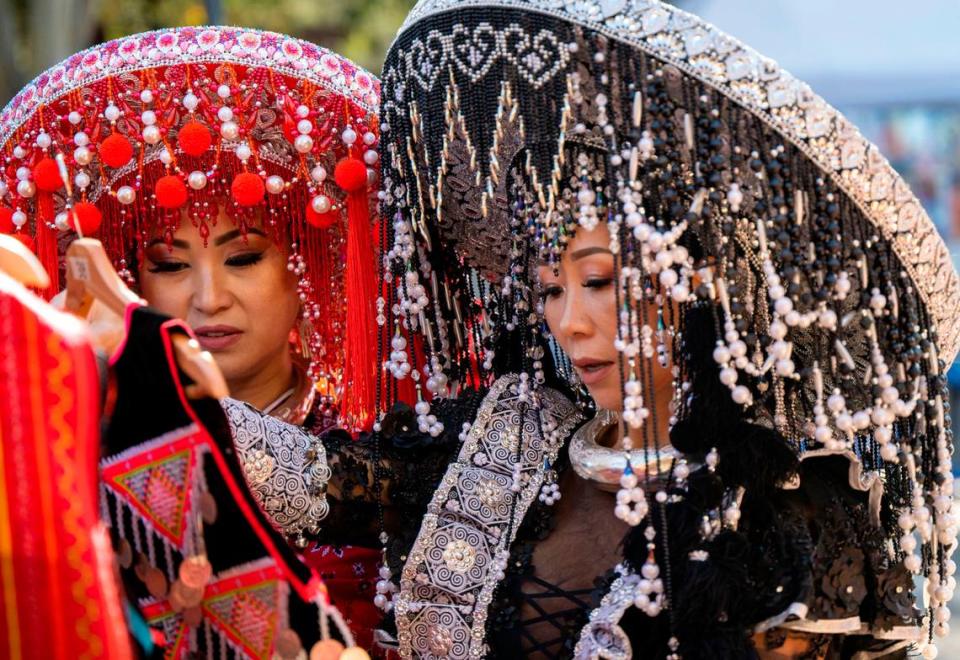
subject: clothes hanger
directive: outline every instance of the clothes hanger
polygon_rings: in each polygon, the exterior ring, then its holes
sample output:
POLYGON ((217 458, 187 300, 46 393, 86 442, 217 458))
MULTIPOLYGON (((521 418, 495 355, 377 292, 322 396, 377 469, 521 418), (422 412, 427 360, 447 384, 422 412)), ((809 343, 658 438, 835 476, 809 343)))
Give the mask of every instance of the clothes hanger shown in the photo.
POLYGON ((37 257, 21 241, 10 235, 0 234, 0 270, 26 286, 43 289, 49 286, 50 279, 37 257))
MULTIPOLYGON (((65 304, 66 309, 86 318, 95 301, 105 306, 122 326, 128 307, 132 304, 143 304, 142 300, 126 286, 115 270, 100 242, 89 238, 78 238, 67 248, 67 290, 65 304)), ((210 397, 219 399, 230 395, 222 374, 209 352, 202 351, 198 342, 184 335, 176 334, 171 337, 176 361, 180 367, 195 383, 185 386, 186 395, 192 399, 210 397)))
POLYGON ((185 386, 184 390, 188 398, 193 399, 208 397, 219 399, 229 397, 229 391, 222 373, 209 352, 202 350, 197 340, 182 334, 174 334, 171 339, 178 366, 195 382, 185 386))

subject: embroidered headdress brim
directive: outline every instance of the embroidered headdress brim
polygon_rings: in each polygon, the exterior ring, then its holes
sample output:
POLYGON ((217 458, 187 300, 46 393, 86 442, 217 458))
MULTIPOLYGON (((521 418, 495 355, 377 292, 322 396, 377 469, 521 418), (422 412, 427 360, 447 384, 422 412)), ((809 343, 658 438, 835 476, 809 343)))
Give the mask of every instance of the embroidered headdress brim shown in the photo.
MULTIPOLYGON (((393 47, 403 47, 408 79, 426 88, 438 80, 446 83, 446 66, 456 67, 478 82, 498 57, 514 61, 521 78, 538 88, 547 76, 559 73, 566 63, 565 51, 547 33, 517 36, 511 44, 509 36, 482 25, 445 34, 435 30, 422 44, 419 52, 409 50, 404 35, 410 28, 444 12, 500 8, 544 14, 617 39, 679 69, 740 104, 804 152, 857 205, 885 240, 889 241, 918 290, 936 324, 940 341, 940 355, 949 365, 960 350, 960 324, 954 320, 960 305, 960 281, 945 244, 919 201, 881 153, 846 118, 804 84, 774 62, 692 14, 655 0, 601 2, 588 0, 565 2, 546 0, 427 0, 417 3, 399 30, 393 47)), ((385 70, 384 81, 399 71, 385 70)), ((385 108, 395 100, 385 95, 385 108)))

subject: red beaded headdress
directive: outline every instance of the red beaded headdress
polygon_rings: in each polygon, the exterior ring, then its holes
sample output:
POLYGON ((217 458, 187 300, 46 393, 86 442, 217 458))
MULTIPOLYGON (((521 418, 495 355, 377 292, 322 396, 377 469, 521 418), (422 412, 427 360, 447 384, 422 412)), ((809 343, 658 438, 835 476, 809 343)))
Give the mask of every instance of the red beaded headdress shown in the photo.
MULTIPOLYGON (((59 273, 59 249, 77 233, 99 237, 124 277, 132 281, 129 262, 159 230, 169 239, 186 218, 206 237, 220 207, 242 231, 258 219, 275 239, 290 244, 290 269, 298 274, 304 320, 310 323, 311 376, 351 395, 340 406, 349 423, 366 424, 373 410, 375 365, 375 263, 372 238, 377 171, 379 80, 356 65, 318 46, 279 34, 225 27, 171 29, 135 35, 93 47, 48 70, 21 91, 0 114, 0 232, 12 233, 34 249, 51 275, 59 273)), ((47 296, 57 293, 56 276, 47 296)))

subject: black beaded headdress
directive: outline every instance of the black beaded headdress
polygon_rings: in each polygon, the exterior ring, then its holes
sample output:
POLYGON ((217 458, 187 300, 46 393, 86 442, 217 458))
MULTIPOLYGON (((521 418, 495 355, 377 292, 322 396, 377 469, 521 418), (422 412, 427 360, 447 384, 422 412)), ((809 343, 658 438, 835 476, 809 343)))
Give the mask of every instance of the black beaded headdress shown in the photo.
MULTIPOLYGON (((956 542, 951 466, 952 440, 945 372, 960 347, 960 283, 943 242, 913 194, 872 144, 822 99, 772 62, 690 14, 655 1, 422 0, 411 13, 387 55, 382 81, 383 194, 385 262, 392 298, 381 301, 381 321, 389 326, 388 396, 423 372, 428 392, 443 396, 456 387, 521 368, 542 383, 549 350, 535 294, 535 264, 558 258, 575 230, 607 221, 620 275, 618 294, 626 424, 639 426, 647 413, 643 395, 659 345, 672 354, 678 403, 670 438, 676 448, 709 465, 710 493, 684 497, 684 478, 678 491, 658 493, 622 517, 637 525, 637 565, 660 562, 683 586, 636 600, 655 615, 667 604, 675 630, 679 613, 694 611, 699 567, 728 530, 736 531, 743 501, 796 479, 807 457, 841 456, 849 460, 860 490, 883 494, 870 500, 887 545, 878 552, 885 570, 928 576, 931 622, 942 622, 953 587, 951 552, 956 542), (653 530, 654 514, 669 500, 704 524, 666 551, 667 535, 653 530), (665 317, 649 318, 645 300, 656 302, 665 317)), ((757 620, 781 611, 798 596, 787 589, 781 602, 757 606, 757 620)), ((421 428, 436 431, 436 422, 420 407, 421 428)), ((897 624, 914 621, 909 604, 897 624)))

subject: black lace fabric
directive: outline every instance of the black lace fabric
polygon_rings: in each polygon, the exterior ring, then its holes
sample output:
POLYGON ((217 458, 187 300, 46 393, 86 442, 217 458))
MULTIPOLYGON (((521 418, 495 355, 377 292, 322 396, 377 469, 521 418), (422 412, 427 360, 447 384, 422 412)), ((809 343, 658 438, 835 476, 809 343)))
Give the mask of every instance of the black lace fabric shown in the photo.
MULTIPOLYGON (((473 390, 461 393, 457 399, 433 401, 431 411, 444 424, 444 432, 437 437, 419 432, 413 408, 399 402, 383 420, 380 436, 365 435, 355 440, 339 429, 326 429, 322 436, 333 475, 328 492, 332 510, 324 523, 324 540, 334 544, 379 545, 378 495, 383 503, 384 527, 389 536, 387 558, 393 575, 398 576, 420 530, 420 524, 435 491, 461 446, 460 434, 465 424, 473 422, 487 390, 473 390)), ((555 528, 553 509, 535 501, 524 518, 512 549, 506 576, 494 594, 488 626, 489 658, 516 658, 519 648, 523 658, 571 658, 577 637, 591 610, 598 604, 612 578, 612 572, 591 581, 587 588, 567 590, 539 577, 533 559, 535 549, 555 528)), ((566 470, 565 450, 554 467, 562 476, 566 470)), ((393 619, 388 616, 383 629, 395 634, 393 619)))

